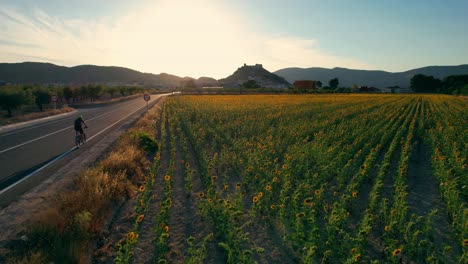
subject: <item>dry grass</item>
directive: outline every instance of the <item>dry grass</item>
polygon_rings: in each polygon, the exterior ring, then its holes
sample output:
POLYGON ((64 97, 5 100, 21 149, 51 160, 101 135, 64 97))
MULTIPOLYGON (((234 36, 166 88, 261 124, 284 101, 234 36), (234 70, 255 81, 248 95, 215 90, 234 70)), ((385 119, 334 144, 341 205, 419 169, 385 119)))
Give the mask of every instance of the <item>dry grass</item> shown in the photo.
POLYGON ((150 163, 146 158, 144 152, 139 149, 134 145, 125 145, 125 147, 117 150, 111 153, 105 160, 100 163, 99 169, 103 171, 111 174, 115 174, 124 171, 125 175, 134 183, 137 183, 143 180, 145 172, 149 170, 150 163))
POLYGON ((41 264, 46 263, 46 257, 40 252, 35 252, 28 254, 28 255, 21 258, 13 259, 8 261, 7 264, 26 264, 24 263, 33 264, 41 264))

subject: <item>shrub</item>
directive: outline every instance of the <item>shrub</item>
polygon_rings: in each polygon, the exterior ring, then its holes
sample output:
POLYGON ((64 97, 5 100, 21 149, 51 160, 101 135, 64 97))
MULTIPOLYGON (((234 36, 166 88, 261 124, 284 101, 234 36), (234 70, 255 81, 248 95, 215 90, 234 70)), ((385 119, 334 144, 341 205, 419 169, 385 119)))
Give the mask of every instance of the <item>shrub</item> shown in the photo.
POLYGON ((136 135, 138 141, 139 147, 147 152, 154 152, 158 151, 158 145, 155 139, 148 133, 144 132, 141 132, 137 134, 136 135))

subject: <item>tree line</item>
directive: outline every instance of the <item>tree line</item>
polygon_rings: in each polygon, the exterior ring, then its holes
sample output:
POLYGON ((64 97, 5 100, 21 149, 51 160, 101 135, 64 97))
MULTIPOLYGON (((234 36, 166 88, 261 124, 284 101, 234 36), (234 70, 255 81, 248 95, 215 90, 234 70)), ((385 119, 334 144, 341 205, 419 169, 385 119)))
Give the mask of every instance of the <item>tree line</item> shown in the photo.
POLYGON ((73 87, 67 86, 60 87, 54 86, 28 85, 9 85, 0 87, 0 107, 8 112, 8 116, 11 117, 13 113, 12 111, 30 105, 35 105, 39 111, 43 111, 43 106, 50 103, 51 97, 53 95, 57 96, 59 101, 60 105, 67 104, 74 104, 82 100, 94 101, 99 99, 105 95, 110 98, 120 97, 132 95, 143 92, 145 89, 138 87, 108 87, 101 85, 95 85, 77 86, 73 87))
POLYGON ((455 94, 459 94, 468 95, 468 74, 464 75, 455 75, 449 76, 441 80, 433 77, 421 74, 417 74, 411 78, 410 87, 414 92, 423 93, 432 93, 455 94))

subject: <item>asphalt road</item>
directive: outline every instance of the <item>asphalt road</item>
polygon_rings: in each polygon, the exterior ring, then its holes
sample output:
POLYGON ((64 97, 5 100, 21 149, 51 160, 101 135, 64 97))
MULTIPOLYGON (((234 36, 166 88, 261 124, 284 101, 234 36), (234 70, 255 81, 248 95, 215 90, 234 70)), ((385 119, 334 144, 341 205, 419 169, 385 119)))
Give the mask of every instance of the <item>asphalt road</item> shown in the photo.
MULTIPOLYGON (((104 137, 109 133, 116 129, 129 118, 133 118, 146 110, 146 103, 142 98, 139 98, 120 103, 80 109, 75 113, 52 120, 39 123, 25 127, 21 127, 0 133, 0 195, 21 182, 25 181, 29 178, 33 178, 37 170, 41 170, 44 165, 53 163, 56 166, 66 166, 66 164, 60 164, 61 159, 69 154, 78 155, 81 150, 90 146, 104 137), (82 115, 88 127, 85 132, 89 141, 79 149, 75 149, 74 142, 75 132, 73 127, 74 121, 80 115, 82 115)), ((153 104, 161 95, 152 95, 148 105, 153 104)))

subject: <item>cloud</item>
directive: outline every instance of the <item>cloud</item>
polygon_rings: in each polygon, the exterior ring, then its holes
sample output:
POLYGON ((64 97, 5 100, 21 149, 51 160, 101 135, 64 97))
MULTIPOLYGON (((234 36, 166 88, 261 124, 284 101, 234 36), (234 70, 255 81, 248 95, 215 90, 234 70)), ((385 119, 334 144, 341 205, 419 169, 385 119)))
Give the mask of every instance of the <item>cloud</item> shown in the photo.
POLYGON ((63 19, 51 16, 43 10, 35 9, 28 13, 1 6, 0 19, 4 21, 0 27, 0 61, 12 62, 37 60, 37 58, 47 58, 47 62, 70 66, 81 64, 112 65, 127 67, 142 71, 155 73, 166 72, 183 76, 209 76, 221 79, 232 73, 236 68, 244 63, 262 63, 267 69, 274 70, 286 67, 310 67, 314 66, 329 67, 338 66, 360 68, 369 68, 365 63, 324 52, 318 47, 318 41, 314 39, 307 39, 288 36, 272 36, 258 32, 253 26, 246 24, 246 20, 215 1, 205 0, 203 5, 192 1, 160 1, 118 17, 97 18, 93 20, 75 19, 63 19))

